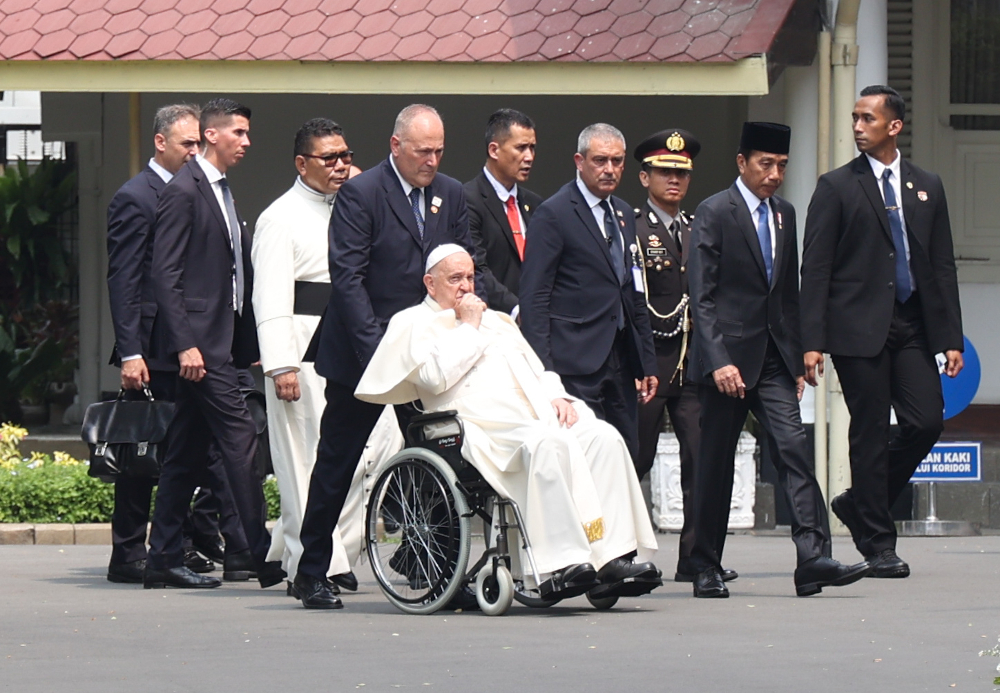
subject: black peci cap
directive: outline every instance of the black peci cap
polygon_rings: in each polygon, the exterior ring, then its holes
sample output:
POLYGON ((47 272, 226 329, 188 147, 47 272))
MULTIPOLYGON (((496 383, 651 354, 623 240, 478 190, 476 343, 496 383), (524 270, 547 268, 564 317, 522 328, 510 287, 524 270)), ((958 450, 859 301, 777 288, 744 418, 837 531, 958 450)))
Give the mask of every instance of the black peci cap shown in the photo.
POLYGON ((693 169, 693 160, 700 151, 701 145, 692 133, 683 129, 673 128, 661 131, 647 138, 638 145, 634 152, 634 158, 642 164, 658 168, 693 169))
POLYGON ((775 154, 788 154, 790 147, 790 128, 782 124, 766 122, 744 122, 740 143, 740 149, 744 150, 765 152, 775 154))

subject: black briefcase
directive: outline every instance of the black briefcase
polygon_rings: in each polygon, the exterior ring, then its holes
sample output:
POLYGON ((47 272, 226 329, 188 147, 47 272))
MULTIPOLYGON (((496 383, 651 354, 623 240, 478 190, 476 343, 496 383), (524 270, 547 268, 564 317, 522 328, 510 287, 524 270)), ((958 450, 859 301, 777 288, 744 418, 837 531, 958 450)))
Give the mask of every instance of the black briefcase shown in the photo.
POLYGON ((143 478, 158 478, 161 465, 166 454, 166 436, 174 411, 174 403, 166 401, 156 401, 148 388, 144 387, 145 400, 125 400, 125 389, 121 390, 116 400, 91 404, 86 410, 80 436, 88 444, 90 451, 89 475, 111 483, 118 477, 143 478))
POLYGON ((247 406, 254 424, 257 437, 257 451, 254 460, 254 467, 258 476, 263 479, 268 475, 274 473, 270 448, 265 395, 256 389, 241 388, 241 393, 247 406))

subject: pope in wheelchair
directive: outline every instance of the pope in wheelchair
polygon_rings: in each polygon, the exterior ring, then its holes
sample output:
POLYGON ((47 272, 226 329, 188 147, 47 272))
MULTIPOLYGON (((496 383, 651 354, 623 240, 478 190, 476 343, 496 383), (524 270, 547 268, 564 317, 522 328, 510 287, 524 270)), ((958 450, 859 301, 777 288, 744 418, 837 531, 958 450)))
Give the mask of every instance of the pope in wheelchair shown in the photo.
POLYGON ((407 442, 435 450, 452 459, 430 471, 428 461, 438 457, 410 447, 387 464, 375 486, 369 504, 369 551, 377 580, 392 602, 405 611, 427 614, 456 593, 469 551, 461 520, 476 514, 490 520, 493 531, 485 534, 498 545, 480 560, 477 592, 485 611, 492 596, 509 606, 511 583, 509 568, 513 565, 523 603, 542 607, 585 592, 596 607, 605 609, 623 596, 638 596, 662 585, 660 573, 650 561, 658 547, 627 446, 616 430, 565 391, 557 374, 546 371, 510 316, 489 310, 474 292, 474 262, 463 248, 451 244, 438 247, 428 256, 425 301, 394 316, 354 394, 361 400, 381 404, 401 404, 419 400, 425 413, 411 423, 407 442), (515 527, 522 537, 511 557, 505 555, 508 533, 515 527), (395 533, 399 537, 380 547, 376 539, 395 533), (494 507, 483 500, 485 493, 495 495, 494 507))

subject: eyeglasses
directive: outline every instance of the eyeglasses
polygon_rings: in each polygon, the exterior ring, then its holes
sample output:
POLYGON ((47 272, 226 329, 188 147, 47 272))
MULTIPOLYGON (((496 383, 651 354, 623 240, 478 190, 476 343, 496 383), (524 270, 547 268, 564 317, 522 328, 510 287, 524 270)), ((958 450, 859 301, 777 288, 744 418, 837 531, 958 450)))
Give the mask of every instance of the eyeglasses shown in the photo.
POLYGON ((354 152, 351 150, 344 150, 346 151, 332 153, 327 155, 322 155, 302 154, 301 156, 308 158, 320 159, 326 167, 332 167, 336 166, 337 160, 342 160, 345 165, 349 165, 352 164, 354 152))

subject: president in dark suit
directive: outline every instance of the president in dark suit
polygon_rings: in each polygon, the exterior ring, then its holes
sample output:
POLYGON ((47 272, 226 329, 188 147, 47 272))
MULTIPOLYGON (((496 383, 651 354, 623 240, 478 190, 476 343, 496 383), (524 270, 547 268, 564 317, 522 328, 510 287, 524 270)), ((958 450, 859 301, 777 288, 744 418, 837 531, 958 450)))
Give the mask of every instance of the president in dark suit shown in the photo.
POLYGON ((178 360, 179 376, 175 415, 168 432, 169 442, 158 489, 144 587, 217 587, 218 579, 196 575, 182 566, 179 512, 189 501, 208 447, 214 442, 223 461, 234 500, 245 531, 254 568, 262 588, 279 583, 285 575, 277 562, 266 563, 270 539, 266 529, 262 488, 253 467, 256 444, 256 430, 240 391, 238 370, 259 359, 251 300, 252 280, 249 233, 237 212, 225 173, 241 161, 249 144, 250 109, 228 99, 213 99, 201 111, 203 154, 187 162, 162 192, 158 203, 152 266, 152 281, 158 306, 157 323, 161 321, 167 353, 161 356, 178 360))
MULTIPOLYGON (((122 388, 139 389, 146 383, 156 399, 174 400, 177 366, 164 359, 153 358, 164 335, 153 333, 156 304, 150 277, 156 208, 160 193, 183 164, 197 153, 200 142, 198 106, 178 104, 159 108, 154 119, 154 156, 140 173, 125 183, 112 198, 108 208, 108 281, 109 299, 116 340, 111 363, 121 368, 122 388)), ((156 479, 123 476, 116 479, 114 511, 112 517, 112 554, 108 570, 108 581, 122 583, 141 583, 146 559, 146 537, 151 497, 156 479)), ((246 541, 229 498, 221 463, 206 463, 208 473, 192 510, 187 511, 184 533, 185 565, 197 572, 208 572, 216 568, 211 561, 197 554, 194 544, 218 558, 212 550, 219 542, 219 515, 231 550, 246 550, 246 541), (190 520, 192 513, 198 513, 197 523, 190 520)))
POLYGON ((489 305, 492 309, 516 316, 526 233, 531 216, 543 199, 523 186, 529 177, 535 156, 536 138, 534 122, 526 115, 513 109, 504 108, 490 115, 486 131, 487 160, 482 171, 464 185, 468 209, 470 230, 476 251, 475 260, 481 274, 489 305))
POLYGON ((945 192, 940 178, 911 164, 897 151, 897 138, 904 125, 905 103, 896 91, 883 85, 864 88, 853 112, 855 142, 862 154, 850 163, 820 177, 810 205, 805 232, 802 274, 802 329, 807 381, 815 385, 823 371, 823 353, 831 353, 851 415, 849 438, 852 487, 831 501, 832 509, 850 531, 859 552, 873 564, 873 577, 900 578, 908 576, 910 567, 895 553, 896 530, 889 510, 943 430, 943 397, 934 354, 945 353, 947 375, 954 378, 963 367, 963 336, 956 268, 945 192), (890 437, 890 406, 895 410, 900 433, 890 437))
POLYGON ((736 160, 741 175, 729 189, 709 197, 697 208, 691 236, 690 281, 694 328, 691 358, 691 376, 701 383, 702 439, 692 487, 694 542, 690 562, 698 573, 693 584, 695 597, 729 597, 720 572, 731 501, 736 444, 750 410, 773 440, 774 459, 792 516, 792 537, 798 554, 794 582, 799 597, 819 593, 823 587, 846 585, 863 577, 871 569, 867 562, 847 567, 832 559, 829 527, 823 497, 809 464, 808 444, 797 404, 803 389, 803 362, 799 331, 798 258, 794 207, 774 194, 783 181, 788 159, 790 129, 775 123, 745 123, 736 160))
POLYGON ((359 458, 384 407, 356 400, 353 392, 395 312, 418 304, 425 295, 423 276, 427 254, 441 243, 457 243, 473 254, 462 184, 438 172, 444 149, 444 127, 438 112, 426 105, 411 105, 399 112, 390 142, 391 155, 381 164, 347 181, 340 189, 330 222, 329 247, 332 291, 316 344, 316 371, 327 380, 316 463, 311 476, 305 514, 300 533, 303 551, 291 591, 309 609, 333 609, 343 607, 326 577, 332 554, 332 532, 338 521, 359 458))
POLYGON ((625 440, 634 461, 638 453, 637 384, 639 380, 639 397, 647 402, 657 390, 657 364, 645 298, 632 207, 612 195, 621 181, 626 153, 624 135, 614 127, 599 122, 582 130, 574 158, 579 175, 539 207, 530 224, 521 281, 520 308, 523 333, 546 368, 559 374, 568 392, 586 402, 598 417, 612 423, 625 440))

